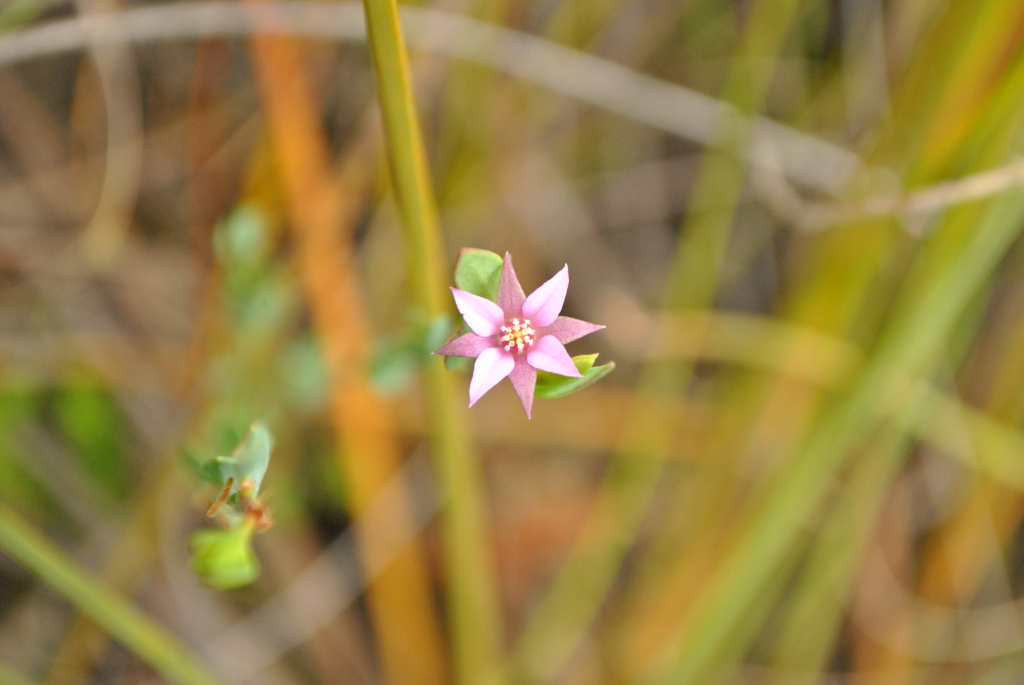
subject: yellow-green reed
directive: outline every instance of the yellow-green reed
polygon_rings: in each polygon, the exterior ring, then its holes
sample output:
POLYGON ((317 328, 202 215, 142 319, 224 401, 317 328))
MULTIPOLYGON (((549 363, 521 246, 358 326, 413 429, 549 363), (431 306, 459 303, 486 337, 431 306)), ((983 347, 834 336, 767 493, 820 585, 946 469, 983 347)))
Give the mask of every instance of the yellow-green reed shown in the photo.
MULTIPOLYGON (((800 294, 804 304, 797 308, 801 316, 819 325, 823 319, 835 321, 830 326, 849 320, 862 305, 858 294, 871 283, 876 267, 867 267, 874 261, 881 263, 893 246, 891 230, 882 224, 873 229, 869 226, 837 232, 823 241, 825 248, 833 250, 832 263, 820 270, 822 276, 815 303, 814 288, 808 293, 800 294), (840 298, 845 298, 848 304, 844 305, 840 298)), ((805 645, 824 638, 827 643, 832 641, 825 636, 833 634, 828 628, 828 620, 819 614, 813 631, 807 631, 807 624, 794 628, 794 634, 802 634, 805 645)), ((937 264, 931 269, 922 265, 918 270, 928 271, 945 270, 945 264, 937 264)), ((799 581, 794 590, 798 595, 806 589, 799 581)), ((960 22, 963 28, 975 27, 975 22, 960 22)), ((932 87, 941 90, 942 86, 934 83, 937 74, 932 74, 932 87)), ((984 160, 986 164, 998 163, 999 157, 984 160)), ((828 650, 826 646, 817 652, 827 655, 828 650)), ((961 226, 969 227, 974 225, 969 221, 961 226)), ((927 290, 933 285, 929 283, 921 289, 927 290)), ((908 285, 910 291, 918 290, 908 285)), ((915 125, 920 126, 923 122, 917 121, 915 125)), ((1000 154, 1006 155, 1004 147, 1000 154)), ((840 324, 841 328, 850 324, 840 324)))
POLYGON ((906 315, 893 322, 851 390, 814 427, 805 447, 782 473, 749 520, 708 588, 701 594, 686 632, 652 682, 701 683, 719 663, 718 656, 745 618, 747 607, 762 599, 765 585, 790 552, 807 520, 824 501, 855 440, 875 421, 878 406, 906 402, 907 383, 928 370, 959 316, 1020 231, 1024 212, 1024 192, 1012 189, 993 201, 961 252, 943 256, 946 267, 939 278, 906 315))
POLYGON ((219 685, 223 682, 192 655, 183 644, 126 599, 95 578, 76 562, 54 546, 6 506, 0 505, 0 547, 65 597, 117 640, 145 661, 170 682, 182 685, 219 685))
MULTIPOLYGON (((859 475, 889 472, 881 465, 905 449, 897 443, 887 449, 874 449, 859 458, 842 502, 829 515, 809 562, 793 585, 793 597, 781 628, 773 660, 778 666, 813 673, 826 667, 842 619, 864 539, 872 524, 889 479, 859 475)), ((1006 7, 977 5, 972 7, 952 6, 942 24, 935 30, 943 36, 943 42, 929 42, 919 55, 920 63, 942 64, 950 53, 960 55, 961 60, 948 65, 949 80, 944 93, 976 85, 980 74, 964 75, 964 64, 973 63, 983 71, 991 67, 977 58, 989 54, 993 41, 992 33, 1002 29, 1003 18, 995 11, 1006 7), (960 36, 953 33, 955 28, 960 28, 960 36)), ((963 171, 979 170, 1005 159, 1009 138, 1018 133, 1017 117, 1006 115, 1020 111, 1023 104, 1020 76, 1020 57, 990 98, 984 101, 978 122, 961 141, 958 167, 963 171)), ((975 227, 975 214, 970 207, 951 211, 948 220, 937 228, 942 235, 931 243, 933 251, 944 244, 947 257, 961 249, 956 236, 966 236, 975 227)), ((903 118, 917 114, 924 119, 916 123, 923 129, 949 125, 949 117, 943 117, 941 109, 918 110, 919 100, 903 96, 899 101, 909 110, 897 112, 902 118, 893 125, 897 128, 905 126, 903 118)), ((925 279, 925 275, 946 269, 948 262, 922 259, 905 289, 909 292, 924 292, 934 286, 934 277, 925 279)), ((920 150, 926 158, 911 166, 939 168, 943 163, 933 150, 920 150)), ((906 90, 916 90, 922 85, 914 80, 915 70, 912 66, 906 90)), ((936 98, 942 79, 933 73, 930 86, 936 98)))

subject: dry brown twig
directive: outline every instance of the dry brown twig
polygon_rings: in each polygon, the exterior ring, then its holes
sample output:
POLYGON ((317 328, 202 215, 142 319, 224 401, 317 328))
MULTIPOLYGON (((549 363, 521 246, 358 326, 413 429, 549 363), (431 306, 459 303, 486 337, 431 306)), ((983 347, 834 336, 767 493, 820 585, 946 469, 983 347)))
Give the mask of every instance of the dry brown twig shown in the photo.
POLYGON ((1010 189, 1024 184, 1024 159, 1015 159, 1002 166, 956 179, 931 185, 909 193, 891 193, 873 194, 861 199, 835 202, 806 201, 787 180, 779 161, 779 154, 770 140, 762 139, 754 147, 751 181, 754 191, 772 210, 775 214, 798 230, 811 233, 868 220, 886 217, 902 217, 905 221, 905 231, 920 236, 929 216, 952 206, 993 196, 1010 189))

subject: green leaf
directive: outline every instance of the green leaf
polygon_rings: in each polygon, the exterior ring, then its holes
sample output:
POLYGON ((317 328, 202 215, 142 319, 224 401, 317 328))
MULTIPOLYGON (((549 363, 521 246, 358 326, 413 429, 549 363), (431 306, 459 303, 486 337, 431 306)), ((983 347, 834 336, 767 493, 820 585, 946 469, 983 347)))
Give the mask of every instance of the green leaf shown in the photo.
POLYGON ((315 337, 311 335, 303 335, 291 343, 282 354, 278 369, 279 381, 285 390, 285 394, 290 403, 298 411, 304 414, 311 414, 322 409, 328 402, 330 391, 330 381, 321 350, 315 337))
POLYGON ((207 584, 217 589, 230 589, 249 584, 257 578, 260 572, 260 566, 251 545, 253 526, 244 524, 233 529, 202 529, 191 536, 190 545, 193 551, 192 568, 207 584))
POLYGON ((261 266, 269 257, 271 243, 267 218, 264 212, 254 205, 241 204, 215 227, 213 239, 216 254, 224 266, 232 267, 255 268, 261 266))
POLYGON ((254 422, 251 427, 245 439, 236 452, 237 463, 235 467, 236 485, 246 479, 250 480, 254 483, 253 496, 257 494, 268 467, 270 454, 273 444, 273 440, 269 430, 263 422, 254 422))
POLYGON ((418 370, 431 355, 446 342, 453 325, 451 317, 446 314, 441 314, 429 322, 418 320, 413 321, 412 330, 400 337, 386 338, 377 344, 369 363, 369 373, 371 382, 375 390, 386 395, 392 395, 403 391, 412 383, 418 370))
POLYGON ((460 289, 493 301, 497 300, 498 286, 503 265, 502 257, 490 251, 473 248, 464 248, 460 250, 455 269, 455 285, 460 289))
POLYGON ((229 478, 234 478, 230 494, 235 494, 243 480, 250 480, 253 484, 253 496, 257 495, 268 466, 270 454, 273 444, 273 440, 269 430, 263 422, 254 422, 243 440, 230 457, 219 456, 201 463, 197 473, 202 480, 223 488, 229 478))
POLYGON ((198 476, 203 480, 222 489, 226 483, 228 478, 234 476, 235 461, 228 457, 216 457, 203 462, 198 469, 198 476))
POLYGON ((562 397, 578 392, 602 378, 616 368, 615 363, 611 362, 601 366, 593 366, 598 354, 576 356, 572 358, 576 368, 584 375, 579 378, 569 377, 538 370, 535 396, 540 398, 551 399, 562 397))
POLYGON ((369 367, 369 375, 372 386, 377 391, 383 394, 396 394, 404 390, 414 378, 419 362, 418 350, 410 348, 406 340, 397 345, 383 346, 372 356, 369 367))
MULTIPOLYGON (((455 283, 458 288, 496 302, 499 283, 503 266, 503 259, 495 253, 477 248, 461 248, 455 270, 455 283)), ((465 371, 472 368, 473 359, 445 355, 444 364, 447 369, 457 371, 465 371)), ((460 318, 462 324, 452 339, 465 332, 468 328, 460 318)))
POLYGON ((424 355, 429 355, 445 344, 453 325, 452 318, 445 314, 436 317, 425 330, 422 337, 422 351, 424 355))

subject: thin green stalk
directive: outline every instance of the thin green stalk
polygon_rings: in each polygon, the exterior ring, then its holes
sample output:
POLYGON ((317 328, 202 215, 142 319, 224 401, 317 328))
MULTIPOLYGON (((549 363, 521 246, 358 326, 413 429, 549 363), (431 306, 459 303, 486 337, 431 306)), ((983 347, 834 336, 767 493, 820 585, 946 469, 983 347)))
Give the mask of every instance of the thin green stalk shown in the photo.
POLYGON ((171 682, 183 685, 219 685, 223 682, 193 656, 177 639, 123 597, 99 581, 25 522, 10 508, 0 504, 0 548, 40 577, 118 640, 171 682))
MULTIPOLYGON (((667 400, 682 395, 692 375, 692 363, 655 361, 646 364, 618 446, 579 540, 524 630, 513 652, 517 672, 530 682, 550 682, 556 678, 590 628, 615 581, 651 501, 671 445, 678 419, 667 400)), ((720 121, 715 148, 708 150, 702 158, 676 257, 662 303, 665 310, 709 308, 713 305, 745 171, 742 161, 751 133, 748 122, 736 117, 720 121)), ((723 98, 747 114, 759 111, 774 72, 771 68, 787 34, 799 0, 761 1, 751 11, 740 48, 723 89, 723 98)))
POLYGON ((706 682, 719 662, 719 654, 730 644, 734 632, 745 622, 747 609, 762 597, 763 590, 792 549, 809 517, 821 506, 831 489, 833 476, 844 464, 853 443, 876 418, 878 408, 902 401, 907 384, 926 369, 949 334, 955 322, 1020 231, 1024 212, 1024 192, 1014 189, 993 201, 961 252, 954 254, 932 287, 920 295, 912 309, 899 319, 884 338, 858 381, 840 403, 816 425, 803 450, 769 492, 717 572, 712 584, 699 596, 689 623, 663 667, 648 682, 686 685, 706 682))
MULTIPOLYGON (((485 523, 487 519, 481 467, 468 436, 466 411, 457 395, 452 376, 446 372, 439 357, 427 362, 426 379, 432 445, 446 499, 443 518, 448 580, 449 613, 453 637, 456 679, 461 684, 489 681, 500 671, 502 625, 492 550, 485 523)), ((432 320, 447 314, 446 273, 439 221, 411 90, 408 63, 395 0, 363 0, 369 45, 373 56, 394 191, 402 223, 409 260, 411 286, 417 306, 432 320)))

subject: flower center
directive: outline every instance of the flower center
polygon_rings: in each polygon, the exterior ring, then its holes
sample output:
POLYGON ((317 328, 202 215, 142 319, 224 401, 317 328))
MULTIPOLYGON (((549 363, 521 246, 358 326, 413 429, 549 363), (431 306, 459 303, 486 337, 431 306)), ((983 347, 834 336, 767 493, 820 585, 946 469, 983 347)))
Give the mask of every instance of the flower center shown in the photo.
POLYGON ((533 346, 535 342, 535 332, 529 320, 514 318, 500 327, 500 335, 499 339, 502 346, 507 352, 512 352, 521 353, 533 346))

